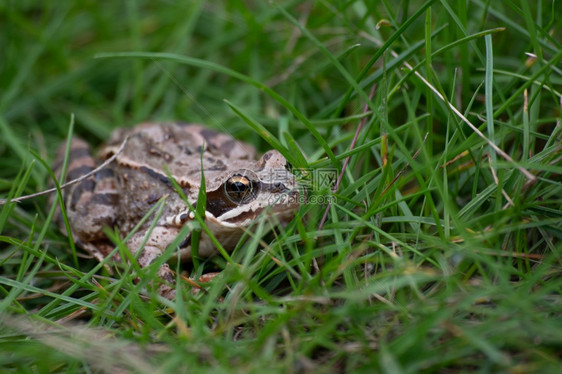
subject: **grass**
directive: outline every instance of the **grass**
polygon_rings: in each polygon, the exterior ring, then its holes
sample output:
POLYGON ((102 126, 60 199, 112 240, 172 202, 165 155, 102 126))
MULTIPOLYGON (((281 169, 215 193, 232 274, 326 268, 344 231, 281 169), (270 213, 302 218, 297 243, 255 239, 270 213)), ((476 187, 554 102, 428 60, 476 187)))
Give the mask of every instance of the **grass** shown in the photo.
MULTIPOLYGON (((220 257, 202 263, 200 269, 225 269, 204 291, 194 296, 187 286, 175 302, 164 302, 153 291, 142 297, 140 290, 156 273, 150 268, 139 285, 134 282, 138 268, 116 263, 112 275, 102 265, 72 253, 70 241, 55 228, 46 196, 0 206, 0 366, 2 372, 250 372, 555 372, 562 364, 562 243, 562 135, 561 120, 562 60, 560 4, 554 1, 418 1, 274 2, 134 1, 109 3, 29 0, 3 2, 0 6, 2 58, 0 65, 0 193, 6 199, 46 190, 55 150, 74 122, 74 132, 100 145, 114 128, 144 121, 180 120, 203 123, 226 131, 264 151, 276 147, 299 169, 306 168, 312 175, 341 168, 350 157, 336 193, 326 188, 312 192, 314 198, 334 198, 325 223, 320 225, 327 205, 316 202, 303 205, 290 225, 264 237, 265 221, 231 255, 231 263, 220 257)), ((125 249, 120 238, 109 230, 120 251, 125 249)))

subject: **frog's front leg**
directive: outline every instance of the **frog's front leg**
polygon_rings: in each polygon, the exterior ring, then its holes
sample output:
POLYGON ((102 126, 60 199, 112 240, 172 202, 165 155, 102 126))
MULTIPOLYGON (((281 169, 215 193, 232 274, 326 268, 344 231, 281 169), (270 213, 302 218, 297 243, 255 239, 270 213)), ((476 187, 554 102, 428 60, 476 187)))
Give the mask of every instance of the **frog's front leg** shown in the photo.
MULTIPOLYGON (((145 268, 155 262, 162 254, 180 231, 180 227, 156 226, 151 232, 142 231, 135 233, 131 239, 126 243, 133 256, 137 258, 137 262, 141 268, 145 268)), ((157 276, 166 282, 160 285, 158 291, 160 295, 171 300, 175 298, 175 277, 173 272, 167 263, 164 263, 158 270, 157 276)))
MULTIPOLYGON (((103 228, 107 226, 112 227, 115 223, 117 218, 119 197, 115 178, 112 169, 106 168, 79 183, 72 185, 62 192, 69 224, 75 242, 101 262, 113 249, 103 232, 103 228)), ((97 165, 91 153, 90 146, 83 139, 73 138, 71 142, 67 175, 65 180, 70 181, 80 177, 94 170, 97 165)), ((65 153, 65 144, 59 147, 54 169, 58 178, 60 175, 65 153)), ((62 232, 66 233, 66 227, 60 210, 55 219, 62 232)))

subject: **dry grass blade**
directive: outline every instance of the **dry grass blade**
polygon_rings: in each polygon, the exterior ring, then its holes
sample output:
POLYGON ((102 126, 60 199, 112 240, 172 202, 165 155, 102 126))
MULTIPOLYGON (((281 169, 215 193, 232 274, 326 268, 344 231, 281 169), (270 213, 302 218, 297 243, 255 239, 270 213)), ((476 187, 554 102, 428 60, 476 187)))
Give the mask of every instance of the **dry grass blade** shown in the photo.
POLYGON ((147 359, 147 349, 127 341, 117 339, 109 332, 102 329, 89 327, 76 324, 69 324, 63 327, 48 325, 27 318, 3 314, 0 318, 0 325, 41 342, 46 345, 75 359, 85 361, 94 368, 102 372, 113 373, 128 373, 132 371, 139 373, 163 373, 158 367, 151 364, 147 359))
POLYGON ((526 169, 519 165, 504 151, 488 138, 473 124, 450 102, 428 81, 418 72, 414 70, 412 66, 406 62, 404 62, 404 66, 414 73, 438 98, 442 101, 464 122, 481 138, 492 148, 501 156, 509 162, 513 163, 528 180, 528 182, 532 182, 536 181, 536 177, 526 169))
MULTIPOLYGON (((121 144, 117 152, 96 168, 88 173, 81 176, 60 186, 61 190, 66 188, 72 185, 80 182, 97 173, 101 170, 105 168, 117 158, 124 148, 127 142, 128 138, 126 138, 121 144)), ((11 199, 11 200, 4 199, 0 199, 0 206, 8 203, 19 202, 30 199, 40 196, 49 194, 57 191, 57 187, 54 187, 40 192, 11 199)))

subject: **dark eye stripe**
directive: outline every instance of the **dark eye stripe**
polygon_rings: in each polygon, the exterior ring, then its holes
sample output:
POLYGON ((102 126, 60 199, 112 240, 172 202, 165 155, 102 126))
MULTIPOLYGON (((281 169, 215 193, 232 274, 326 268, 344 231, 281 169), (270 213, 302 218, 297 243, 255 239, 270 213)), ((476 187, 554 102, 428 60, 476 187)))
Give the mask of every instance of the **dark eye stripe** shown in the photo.
POLYGON ((143 166, 139 169, 143 172, 147 174, 151 177, 160 181, 166 185, 170 187, 172 187, 173 186, 169 178, 147 167, 143 166))

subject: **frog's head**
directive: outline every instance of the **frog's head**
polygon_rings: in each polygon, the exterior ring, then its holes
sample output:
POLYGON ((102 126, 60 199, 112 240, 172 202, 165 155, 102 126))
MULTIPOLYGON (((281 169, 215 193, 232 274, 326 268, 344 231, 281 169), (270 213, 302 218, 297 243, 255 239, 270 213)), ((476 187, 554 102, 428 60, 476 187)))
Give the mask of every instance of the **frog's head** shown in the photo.
POLYGON ((254 222, 265 214, 269 214, 284 222, 293 215, 299 205, 302 195, 295 177, 288 169, 287 160, 276 150, 266 152, 257 162, 248 163, 248 167, 235 169, 228 172, 213 189, 207 188, 207 196, 206 207, 207 217, 215 220, 218 225, 230 228, 250 226, 254 222))
MULTIPOLYGON (((232 160, 225 162, 233 167, 227 172, 223 170, 219 173, 205 172, 205 180, 210 175, 209 183, 205 183, 206 195, 206 202, 205 223, 214 236, 226 250, 232 250, 238 242, 245 230, 262 219, 272 219, 274 223, 286 223, 293 217, 300 204, 301 199, 304 195, 298 184, 295 176, 289 171, 286 159, 277 151, 273 150, 266 153, 257 161, 244 161, 232 160)), ((200 257, 207 257, 216 254, 215 245, 204 233, 200 240, 198 253, 200 257)), ((182 258, 187 259, 191 258, 190 242, 191 234, 182 247, 182 258)), ((180 224, 184 220, 194 220, 194 214, 176 216, 176 224, 180 224)), ((191 196, 192 204, 196 204, 195 196, 191 196)), ((266 230, 272 226, 267 224, 266 230)))

